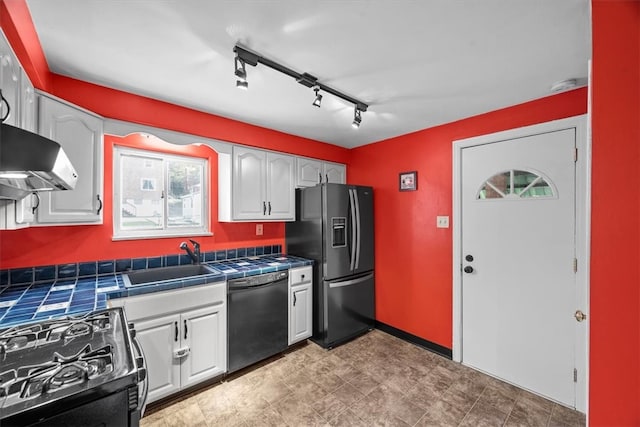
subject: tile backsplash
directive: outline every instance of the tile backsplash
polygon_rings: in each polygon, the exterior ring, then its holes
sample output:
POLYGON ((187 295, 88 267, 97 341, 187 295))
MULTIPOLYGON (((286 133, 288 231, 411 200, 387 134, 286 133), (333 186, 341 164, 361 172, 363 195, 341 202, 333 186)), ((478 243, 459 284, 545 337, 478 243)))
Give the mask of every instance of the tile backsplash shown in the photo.
MULTIPOLYGON (((89 262, 58 264, 60 265, 39 266, 4 270, 0 270, 0 286, 22 284, 80 277, 88 277, 127 271, 187 264, 191 263, 190 257, 183 253, 159 256, 136 258, 128 258, 112 260, 101 260, 89 262)), ((282 253, 282 245, 270 245, 247 248, 236 248, 232 249, 201 252, 201 262, 211 262, 246 257, 282 253)))

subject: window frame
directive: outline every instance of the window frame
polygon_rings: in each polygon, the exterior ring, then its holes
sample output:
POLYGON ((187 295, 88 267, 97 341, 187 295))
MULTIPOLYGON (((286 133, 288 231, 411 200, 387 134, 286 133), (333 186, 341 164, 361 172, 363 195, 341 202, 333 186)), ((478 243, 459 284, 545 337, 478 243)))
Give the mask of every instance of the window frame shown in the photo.
POLYGON ((213 235, 210 229, 210 196, 209 192, 210 172, 210 166, 207 158, 156 151, 119 145, 113 145, 113 179, 112 200, 113 210, 112 214, 113 228, 112 240, 126 240, 164 238, 191 236, 209 236, 213 235), (162 181, 156 183, 162 192, 163 225, 159 228, 138 230, 125 229, 121 228, 122 188, 123 170, 122 165, 123 156, 137 156, 146 159, 154 159, 162 161, 162 181), (201 225, 196 227, 169 226, 169 206, 168 202, 169 174, 169 162, 170 161, 188 161, 202 166, 202 175, 200 185, 200 191, 202 196, 201 209, 201 225))

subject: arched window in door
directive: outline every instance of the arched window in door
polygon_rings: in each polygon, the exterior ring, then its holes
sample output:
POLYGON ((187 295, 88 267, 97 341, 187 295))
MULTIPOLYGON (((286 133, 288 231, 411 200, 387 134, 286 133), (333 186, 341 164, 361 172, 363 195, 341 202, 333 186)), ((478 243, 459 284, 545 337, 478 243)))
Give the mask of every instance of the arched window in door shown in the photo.
POLYGON ((557 198, 557 192, 549 179, 543 176, 538 172, 524 170, 510 169, 496 174, 484 181, 477 194, 476 198, 481 200, 488 199, 528 199, 557 198))

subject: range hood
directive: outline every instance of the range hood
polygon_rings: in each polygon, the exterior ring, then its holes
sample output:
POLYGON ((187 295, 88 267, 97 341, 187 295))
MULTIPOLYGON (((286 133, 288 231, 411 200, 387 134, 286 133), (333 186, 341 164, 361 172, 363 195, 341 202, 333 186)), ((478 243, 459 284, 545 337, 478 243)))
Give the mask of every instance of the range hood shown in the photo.
POLYGON ((78 178, 75 170, 60 144, 34 133, 6 124, 2 123, 0 129, 0 199, 19 200, 32 193, 38 191, 69 190, 74 189, 78 178))

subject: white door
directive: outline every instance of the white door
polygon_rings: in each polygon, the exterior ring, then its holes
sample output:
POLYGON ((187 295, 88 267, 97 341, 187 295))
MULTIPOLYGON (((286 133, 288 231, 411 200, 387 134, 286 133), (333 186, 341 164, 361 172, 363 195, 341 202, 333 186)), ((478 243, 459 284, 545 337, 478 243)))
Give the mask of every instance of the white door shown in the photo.
POLYGON ((190 348, 189 353, 182 359, 181 374, 181 387, 184 388, 225 372, 226 368, 226 311, 223 305, 198 309, 181 314, 181 332, 182 348, 190 348))
POLYGON ((572 128, 463 148, 461 155, 461 197, 462 321, 462 363, 574 408, 576 396, 574 379, 575 357, 575 342, 576 276, 574 271, 576 219, 576 197, 575 164, 576 130, 572 128))
POLYGON ((291 306, 290 323, 289 344, 295 343, 311 336, 312 332, 312 308, 311 283, 290 288, 290 302, 291 306))
POLYGON ((57 142, 62 146, 79 176, 74 190, 45 192, 41 193, 41 205, 38 210, 38 223, 101 223, 103 210, 103 128, 102 119, 65 103, 40 95, 39 126, 39 133, 44 136, 57 142))
POLYGON ((267 174, 266 180, 267 192, 267 219, 275 220, 280 219, 285 220, 290 219, 294 219, 295 215, 295 169, 294 171, 295 160, 292 156, 268 153, 266 162, 267 174))
POLYGON ((180 346, 180 314, 166 316, 158 317, 144 321, 136 322, 136 336, 142 347, 145 357, 148 379, 149 377, 147 404, 176 392, 180 389, 180 359, 174 358, 174 353, 180 346))
POLYGON ((265 168, 266 158, 266 154, 264 151, 247 149, 240 147, 234 147, 233 152, 234 159, 233 178, 233 188, 232 192, 234 213, 233 216, 235 220, 253 220, 261 218, 265 216, 267 208, 264 181, 266 174, 265 168))

